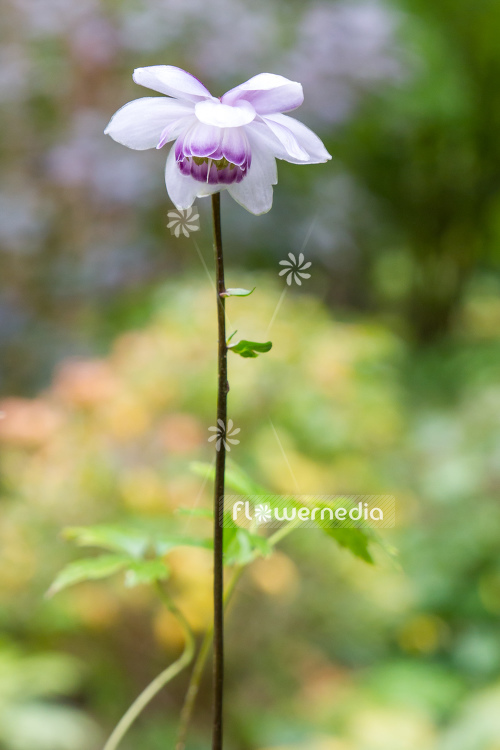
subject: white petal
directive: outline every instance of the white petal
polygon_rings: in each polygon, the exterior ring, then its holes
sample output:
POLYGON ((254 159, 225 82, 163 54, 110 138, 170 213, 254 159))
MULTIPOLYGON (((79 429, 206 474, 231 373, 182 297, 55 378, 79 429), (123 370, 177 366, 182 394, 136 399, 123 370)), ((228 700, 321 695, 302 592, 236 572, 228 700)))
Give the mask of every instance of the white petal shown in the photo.
POLYGON ((138 84, 178 99, 183 99, 193 102, 197 102, 207 98, 212 98, 210 93, 198 79, 178 67, 165 65, 159 65, 135 69, 133 76, 133 80, 138 84))
POLYGON ((251 103, 259 114, 263 114, 290 111, 300 106, 303 102, 303 92, 301 83, 291 81, 283 76, 266 73, 257 75, 223 95, 222 100, 223 104, 233 104, 238 101, 245 100, 251 103))
MULTIPOLYGON (((192 123, 196 121, 192 114, 189 115, 176 120, 167 125, 162 132, 161 137, 156 147, 157 149, 161 149, 165 145, 170 142, 177 139, 181 135, 189 130, 192 125, 192 123)), ((166 100, 170 102, 175 100, 166 100)))
POLYGON ((183 175, 178 168, 175 156, 175 149, 172 147, 167 159, 165 175, 166 186, 169 196, 176 208, 185 210, 191 206, 196 198, 205 196, 220 191, 224 187, 220 185, 211 185, 199 182, 190 176, 183 175))
POLYGON ((192 155, 202 157, 210 156, 219 147, 222 137, 222 131, 218 128, 194 120, 194 124, 186 134, 183 140, 183 153, 190 156, 192 155))
POLYGON ((270 210, 273 198, 273 185, 277 183, 277 171, 275 158, 270 150, 253 141, 252 134, 249 128, 248 134, 252 153, 252 161, 251 166, 247 174, 240 183, 234 183, 228 186, 228 192, 237 202, 253 214, 260 215, 270 210))
POLYGON ((255 120, 256 112, 253 106, 248 102, 243 100, 234 106, 227 105, 218 100, 206 100, 198 102, 195 106, 195 113, 200 122, 222 128, 231 128, 243 126, 255 120))
POLYGON ((280 123, 278 123, 271 119, 266 117, 263 120, 271 131, 285 148, 287 155, 291 157, 295 160, 302 162, 307 162, 309 158, 309 154, 301 146, 290 129, 280 123))
POLYGON ((301 122, 291 117, 281 114, 272 114, 263 118, 269 127, 271 122, 285 127, 292 133, 302 149, 306 151, 309 156, 308 163, 324 163, 332 158, 326 149, 322 141, 314 132, 301 122))
MULTIPOLYGON (((307 161, 302 158, 298 159, 290 155, 283 144, 268 126, 268 120, 270 116, 261 117, 260 123, 257 119, 247 126, 247 132, 250 128, 255 138, 262 145, 270 149, 276 158, 296 164, 309 164, 322 163, 331 158, 319 138, 317 139, 321 145, 321 153, 315 153, 314 156, 308 156, 307 161)), ((273 115, 273 120, 276 118, 284 118, 284 122, 289 121, 303 125, 289 116, 282 115, 273 115)), ((297 133, 294 133, 295 127, 292 123, 292 127, 288 128, 295 137, 298 143, 297 133)), ((317 138, 306 126, 303 126, 307 132, 317 138)), ((300 147, 305 144, 300 140, 300 147)))
POLYGON ((173 100, 162 97, 145 97, 128 103, 114 114, 104 132, 109 135, 116 141, 132 149, 143 150, 156 147, 163 131, 166 127, 192 114, 192 105, 182 104, 173 100))

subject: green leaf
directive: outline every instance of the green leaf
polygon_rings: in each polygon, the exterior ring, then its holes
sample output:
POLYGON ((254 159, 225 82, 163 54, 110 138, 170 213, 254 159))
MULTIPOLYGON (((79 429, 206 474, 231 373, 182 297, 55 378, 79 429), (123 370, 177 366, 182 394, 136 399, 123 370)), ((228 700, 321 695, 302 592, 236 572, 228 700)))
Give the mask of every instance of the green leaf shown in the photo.
POLYGON ((211 539, 206 539, 184 536, 178 536, 167 534, 163 534, 160 532, 155 535, 153 547, 157 555, 162 556, 172 549, 179 547, 186 546, 199 547, 209 549, 213 548, 213 543, 211 539))
POLYGON ((368 549, 368 544, 372 539, 365 530, 359 529, 347 529, 321 526, 322 530, 330 537, 334 539, 341 546, 351 551, 351 553, 368 563, 373 564, 373 559, 368 549))
POLYGON ((68 587, 84 581, 101 579, 111 576, 124 569, 132 561, 128 556, 120 555, 102 555, 102 556, 71 562, 60 572, 47 592, 47 596, 51 596, 68 587))
POLYGON ((234 330, 226 340, 226 345, 229 345, 229 343, 234 336, 237 332, 237 330, 234 330))
MULTIPOLYGON (((213 518, 213 510, 206 508, 196 508, 192 509, 186 508, 179 508, 175 510, 177 514, 203 518, 213 518)), ((205 466, 209 467, 209 464, 201 464, 200 462, 200 466, 205 466)))
POLYGON ((78 527, 71 527, 64 530, 64 536, 68 539, 75 541, 79 546, 92 547, 98 547, 107 550, 126 553, 133 557, 139 558, 143 556, 147 550, 150 544, 150 539, 147 532, 125 526, 115 525, 96 525, 98 526, 78 527))
POLYGON ((236 353, 245 358, 253 358, 257 357, 259 353, 267 353, 272 347, 272 342, 259 343, 246 340, 240 340, 237 344, 229 345, 228 349, 236 353))
MULTIPOLYGON (((265 489, 256 482, 239 466, 233 460, 226 459, 225 483, 226 487, 241 495, 268 495, 269 491, 265 489)), ((215 479, 215 465, 201 462, 192 462, 190 465, 191 470, 199 476, 213 480, 215 479)), ((214 516, 210 510, 210 517, 214 516)))
POLYGON ((266 556, 272 553, 273 549, 267 539, 242 528, 224 528, 224 535, 225 540, 224 563, 227 565, 245 565, 251 562, 259 555, 266 556))
POLYGON ((228 296, 226 297, 233 296, 244 297, 248 296, 252 294, 256 287, 252 288, 254 289, 249 290, 241 288, 232 288, 226 289, 226 293, 220 296, 228 296))
POLYGON ((164 580, 169 577, 170 570, 166 563, 160 559, 133 561, 127 567, 125 575, 125 585, 128 587, 133 587, 140 584, 150 584, 156 581, 164 580))
POLYGON ((74 541, 80 546, 98 547, 107 550, 126 553, 132 558, 139 560, 143 559, 148 551, 157 556, 162 556, 171 549, 178 546, 198 546, 210 548, 212 541, 193 537, 173 535, 169 532, 147 527, 143 529, 116 525, 100 525, 96 526, 67 528, 64 532, 65 537, 74 541))

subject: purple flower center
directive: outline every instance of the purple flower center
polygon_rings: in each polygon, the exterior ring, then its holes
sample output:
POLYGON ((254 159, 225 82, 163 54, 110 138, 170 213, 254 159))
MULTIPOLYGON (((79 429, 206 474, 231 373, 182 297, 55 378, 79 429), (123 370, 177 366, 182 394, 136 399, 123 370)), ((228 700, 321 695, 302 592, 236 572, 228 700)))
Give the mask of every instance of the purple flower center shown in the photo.
POLYGON ((226 184, 239 183, 243 179, 247 172, 250 165, 250 157, 245 164, 240 166, 228 161, 226 158, 219 159, 215 159, 208 157, 187 156, 178 161, 178 165, 182 174, 193 177, 197 181, 204 182, 210 184, 226 184))
POLYGON ((251 152, 249 143, 243 128, 219 128, 201 123, 197 123, 176 140, 175 153, 177 163, 182 174, 189 176, 200 182, 211 184, 231 184, 241 182, 251 165, 251 152))

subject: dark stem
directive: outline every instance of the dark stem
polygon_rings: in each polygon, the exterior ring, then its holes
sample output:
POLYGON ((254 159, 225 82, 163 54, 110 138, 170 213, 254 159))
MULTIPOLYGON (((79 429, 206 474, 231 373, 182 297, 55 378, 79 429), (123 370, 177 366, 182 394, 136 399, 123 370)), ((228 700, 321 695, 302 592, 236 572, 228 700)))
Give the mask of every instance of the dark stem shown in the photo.
POLYGON ((222 750, 223 721, 224 643, 223 592, 223 531, 222 522, 224 499, 225 447, 227 420, 227 395, 228 391, 227 372, 227 353, 225 323, 225 289, 220 210, 220 193, 214 193, 212 197, 212 208, 216 273, 218 328, 218 381, 217 404, 217 425, 222 432, 222 440, 217 440, 214 497, 214 629, 213 674, 214 701, 213 706, 213 750, 222 750))
MULTIPOLYGON (((198 692, 204 667, 213 639, 213 629, 211 626, 207 631, 200 647, 191 676, 187 693, 181 712, 179 730, 176 745, 176 750, 185 750, 186 739, 188 728, 190 722, 198 692)), ((231 598, 243 571, 243 565, 236 568, 223 597, 225 610, 231 598)))

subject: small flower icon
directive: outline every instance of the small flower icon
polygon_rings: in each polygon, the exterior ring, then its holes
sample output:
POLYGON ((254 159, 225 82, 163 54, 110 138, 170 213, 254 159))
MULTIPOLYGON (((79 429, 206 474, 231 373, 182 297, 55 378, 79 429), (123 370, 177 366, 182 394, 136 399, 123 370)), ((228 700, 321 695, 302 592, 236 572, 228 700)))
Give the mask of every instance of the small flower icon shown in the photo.
POLYGON ((199 218, 199 214, 197 211, 196 206, 185 209, 176 209, 168 212, 168 217, 170 220, 166 227, 170 229, 172 235, 179 237, 183 233, 185 237, 189 237, 191 232, 197 231, 200 229, 199 218))
POLYGON ((261 524, 270 521, 272 517, 271 508, 267 503, 265 504, 261 504, 256 506, 255 511, 255 518, 258 524, 261 524))
POLYGON ((298 261, 292 252, 287 255, 291 259, 288 261, 286 260, 280 261, 279 265, 286 266, 279 273, 280 276, 287 274, 287 283, 290 287, 293 279, 300 286, 302 283, 299 277, 306 279, 310 278, 311 274, 302 272, 312 266, 311 262, 304 263, 304 254, 300 252, 298 261))
POLYGON ((240 441, 232 437, 240 432, 240 428, 233 429, 233 421, 229 418, 227 425, 227 430, 222 419, 218 419, 218 426, 212 426, 208 428, 211 431, 216 433, 208 438, 209 442, 216 440, 216 450, 220 451, 222 444, 227 451, 230 451, 231 449, 228 443, 235 444, 239 444, 240 441))

